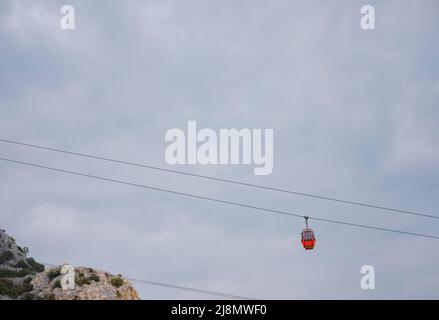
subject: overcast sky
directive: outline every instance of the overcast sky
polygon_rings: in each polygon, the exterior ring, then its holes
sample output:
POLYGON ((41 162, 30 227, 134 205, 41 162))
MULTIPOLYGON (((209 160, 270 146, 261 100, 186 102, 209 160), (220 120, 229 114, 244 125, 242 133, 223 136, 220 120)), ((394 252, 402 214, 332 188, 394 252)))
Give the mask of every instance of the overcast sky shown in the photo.
MULTIPOLYGON (((0 138, 4 138, 181 170, 439 215, 439 82, 438 1, 201 1, 8 1, 0 1, 0 138), (187 120, 196 120, 199 128, 274 128, 274 170, 270 176, 255 176, 251 165, 202 166, 194 165, 169 166, 165 160, 165 132, 173 127, 186 130, 187 120), (376 30, 367 32, 360 28, 360 7, 367 3, 376 6, 376 30), (67 31, 60 29, 60 7, 68 3, 76 8, 76 30, 67 31)), ((435 298, 439 298, 439 241, 311 221, 318 240, 314 252, 302 250, 299 237, 304 220, 256 212, 244 209, 30 168, 2 162, 0 166, 0 225, 39 261, 91 266, 127 276, 260 298, 435 298), (360 267, 373 264, 376 272, 376 290, 365 291, 360 288, 360 267)), ((56 154, 0 143, 0 156, 154 186, 319 217, 439 235, 439 221, 236 186, 56 154)), ((143 299, 168 298, 203 298, 207 296, 135 283, 143 299)))

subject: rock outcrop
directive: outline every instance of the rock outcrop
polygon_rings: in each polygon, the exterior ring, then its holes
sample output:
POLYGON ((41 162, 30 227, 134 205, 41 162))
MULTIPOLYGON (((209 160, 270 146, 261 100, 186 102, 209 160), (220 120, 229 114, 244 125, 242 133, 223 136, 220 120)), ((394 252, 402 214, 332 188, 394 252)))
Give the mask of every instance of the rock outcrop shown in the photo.
POLYGON ((74 270, 74 288, 62 288, 62 278, 67 275, 61 274, 62 266, 54 266, 46 269, 44 265, 38 263, 32 258, 28 257, 29 249, 21 247, 17 245, 14 239, 6 234, 5 230, 0 230, 0 300, 9 299, 19 299, 68 300, 139 300, 138 294, 131 284, 120 275, 113 275, 107 272, 102 271, 87 267, 76 267, 74 270))
POLYGON ((51 268, 43 272, 39 273, 32 279, 31 283, 34 288, 33 292, 38 296, 50 300, 138 300, 139 298, 136 291, 129 282, 123 279, 120 275, 114 276, 109 273, 85 267, 75 267, 75 289, 62 290, 61 285, 61 277, 64 276, 60 274, 61 266, 51 268))

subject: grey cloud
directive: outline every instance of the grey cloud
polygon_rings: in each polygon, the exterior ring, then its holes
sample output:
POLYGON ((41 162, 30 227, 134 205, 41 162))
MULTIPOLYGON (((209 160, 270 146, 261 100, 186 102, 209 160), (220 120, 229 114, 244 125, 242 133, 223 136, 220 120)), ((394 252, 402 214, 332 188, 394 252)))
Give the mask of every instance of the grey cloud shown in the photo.
MULTIPOLYGON (((275 164, 272 176, 254 177, 251 167, 237 166, 178 168, 200 173, 434 213, 438 207, 437 165, 439 158, 437 121, 438 81, 436 60, 439 48, 434 42, 439 25, 434 15, 438 6, 435 1, 387 1, 373 2, 377 10, 377 30, 368 34, 359 29, 359 1, 343 1, 329 4, 325 1, 256 3, 252 1, 162 1, 98 2, 70 1, 77 9, 77 31, 64 33, 59 27, 59 9, 64 1, 3 1, 0 6, 0 135, 4 137, 166 167, 164 133, 171 128, 185 128, 188 120, 195 120, 203 128, 273 128, 275 132, 275 164)), ((438 272, 436 266, 439 260, 433 241, 313 222, 318 238, 316 252, 308 253, 301 250, 298 237, 304 221, 267 215, 257 215, 245 210, 1 163, 0 172, 1 226, 30 248, 34 257, 57 263, 68 261, 77 265, 92 265, 124 275, 257 297, 276 298, 437 298, 438 272), (377 269, 377 291, 364 293, 359 286, 361 265, 374 264, 377 269)), ((438 234, 438 223, 307 199, 254 190, 69 157, 1 144, 1 152, 4 156, 153 185, 323 217, 438 234)), ((192 298, 201 296, 138 284, 142 298, 192 298)))

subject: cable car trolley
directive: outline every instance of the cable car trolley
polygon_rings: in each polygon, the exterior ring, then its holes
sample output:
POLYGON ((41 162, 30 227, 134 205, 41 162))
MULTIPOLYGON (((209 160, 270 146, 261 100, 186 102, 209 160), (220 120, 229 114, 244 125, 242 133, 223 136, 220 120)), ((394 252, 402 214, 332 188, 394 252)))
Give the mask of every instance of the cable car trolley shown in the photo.
POLYGON ((309 217, 307 216, 303 217, 305 218, 306 227, 301 233, 301 241, 303 246, 305 250, 310 250, 314 249, 315 243, 316 241, 314 233, 312 229, 308 227, 308 221, 309 217))

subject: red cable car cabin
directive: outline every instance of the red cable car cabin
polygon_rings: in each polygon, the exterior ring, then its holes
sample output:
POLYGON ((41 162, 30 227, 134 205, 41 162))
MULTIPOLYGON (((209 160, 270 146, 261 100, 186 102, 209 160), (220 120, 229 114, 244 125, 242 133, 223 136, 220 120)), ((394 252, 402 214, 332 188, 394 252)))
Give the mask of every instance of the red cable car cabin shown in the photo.
POLYGON ((314 248, 316 240, 314 234, 313 230, 309 228, 307 228, 303 230, 301 234, 301 240, 303 247, 307 250, 311 250, 314 248))

